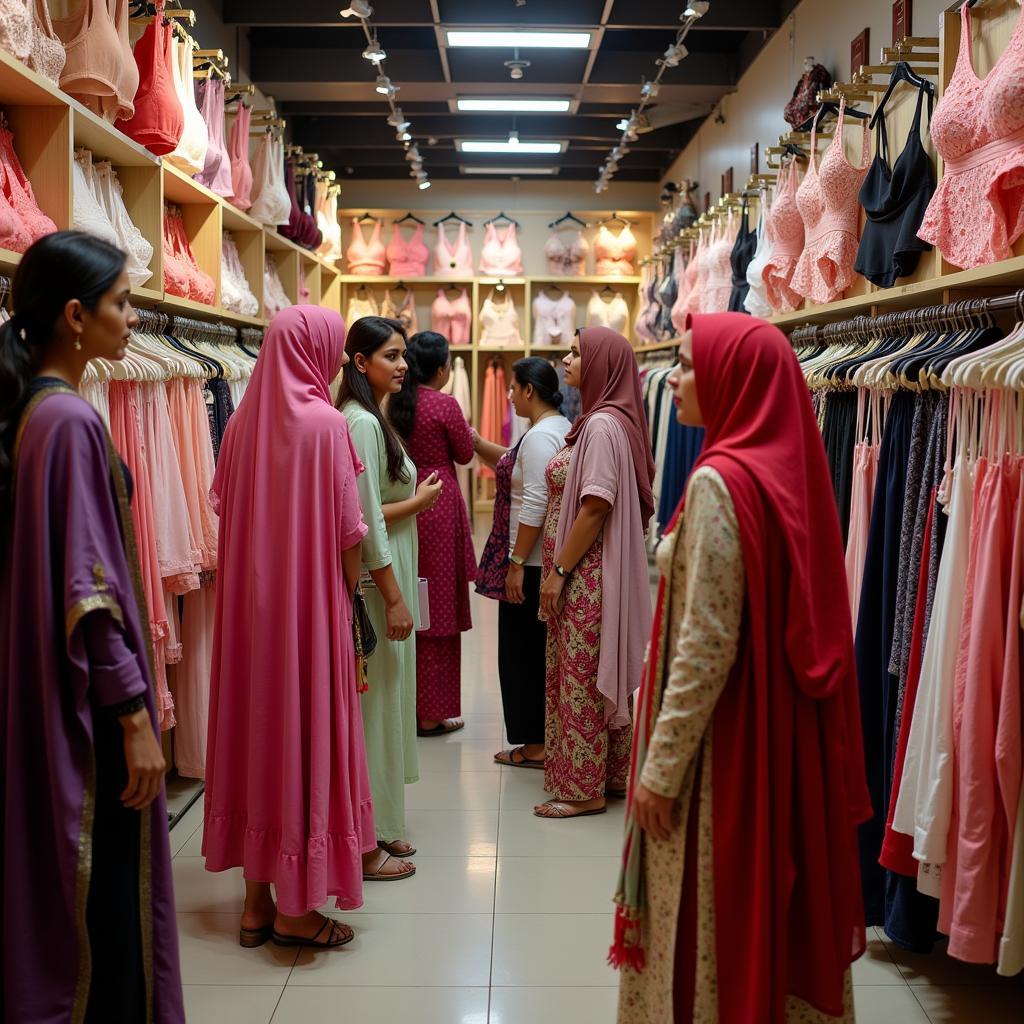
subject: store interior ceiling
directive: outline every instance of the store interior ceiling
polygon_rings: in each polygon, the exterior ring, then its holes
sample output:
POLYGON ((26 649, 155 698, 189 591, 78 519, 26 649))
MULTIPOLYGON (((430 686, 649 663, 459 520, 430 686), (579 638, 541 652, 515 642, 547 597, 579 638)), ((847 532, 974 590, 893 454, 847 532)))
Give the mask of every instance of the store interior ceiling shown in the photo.
MULTIPOLYGON (((674 43, 686 3, 679 0, 373 0, 370 23, 386 56, 385 71, 400 92, 396 99, 409 123, 431 178, 450 179, 509 167, 510 154, 464 153, 459 147, 467 140, 556 141, 564 143, 558 155, 516 153, 514 167, 542 168, 564 180, 592 180, 622 133, 616 125, 638 105, 642 81, 656 77, 656 60, 674 43), (450 45, 449 32, 475 31, 585 32, 590 38, 579 48, 450 45), (565 112, 458 110, 458 99, 568 99, 565 112)), ((388 103, 375 89, 377 67, 363 56, 367 44, 360 18, 339 16, 350 0, 220 0, 225 24, 248 36, 250 78, 267 94, 274 97, 294 139, 346 178, 404 179, 409 169, 394 127, 387 123, 388 103)), ((715 0, 685 38, 686 57, 665 72, 657 97, 647 109, 649 125, 631 145, 616 178, 625 181, 658 181, 705 120, 735 88, 740 77, 795 6, 798 0, 715 0)))

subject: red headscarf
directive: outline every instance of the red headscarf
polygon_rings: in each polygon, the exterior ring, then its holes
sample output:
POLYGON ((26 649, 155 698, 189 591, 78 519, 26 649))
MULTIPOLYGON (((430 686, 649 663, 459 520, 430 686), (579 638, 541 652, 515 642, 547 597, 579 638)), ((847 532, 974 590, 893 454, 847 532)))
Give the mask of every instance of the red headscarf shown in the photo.
POLYGON ((696 466, 712 466, 723 478, 735 507, 744 558, 747 610, 736 663, 715 712, 712 763, 718 989, 722 1024, 754 1021, 783 1024, 786 995, 797 995, 820 1011, 838 1016, 843 1010, 843 975, 865 945, 856 826, 872 814, 864 769, 856 673, 840 529, 824 449, 804 377, 787 339, 774 326, 740 313, 689 316, 697 393, 705 417, 706 439, 696 466))
POLYGON ((609 413, 620 423, 626 432, 635 468, 642 522, 645 529, 654 513, 653 484, 656 469, 649 436, 636 359, 631 345, 623 336, 606 327, 583 328, 579 333, 581 360, 581 413, 564 439, 569 446, 575 443, 590 415, 597 412, 609 413))

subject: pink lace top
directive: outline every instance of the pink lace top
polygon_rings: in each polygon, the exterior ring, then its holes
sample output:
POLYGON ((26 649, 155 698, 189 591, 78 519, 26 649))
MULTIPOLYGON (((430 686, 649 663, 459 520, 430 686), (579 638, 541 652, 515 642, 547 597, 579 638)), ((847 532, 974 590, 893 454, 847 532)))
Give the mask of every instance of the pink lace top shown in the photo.
POLYGON ((804 223, 796 202, 798 173, 795 159, 778 173, 776 197, 768 215, 768 225, 774 244, 762 275, 768 300, 773 310, 777 313, 793 311, 801 305, 803 297, 791 288, 791 281, 804 246, 804 223))
POLYGON ((852 284, 857 276, 854 267, 858 248, 860 208, 859 193, 870 162, 870 135, 868 118, 863 119, 861 160, 859 166, 851 165, 844 154, 842 134, 845 117, 845 100, 840 106, 835 134, 819 163, 816 159, 816 126, 812 133, 809 169, 795 195, 795 201, 804 225, 804 246, 791 280, 791 288, 814 303, 822 304, 834 301, 852 284))
POLYGON ((721 228, 716 228, 706 257, 707 269, 707 276, 700 294, 700 311, 704 313, 718 313, 727 311, 732 288, 731 252, 735 241, 735 221, 730 218, 728 225, 721 228))
POLYGON ((955 70, 931 119, 931 133, 936 149, 945 162, 944 173, 928 206, 918 236, 935 245, 949 262, 964 269, 1009 258, 1013 244, 1024 232, 1024 11, 1021 15, 1009 44, 984 80, 978 78, 973 66, 970 12, 966 4, 962 10, 961 42, 955 70))

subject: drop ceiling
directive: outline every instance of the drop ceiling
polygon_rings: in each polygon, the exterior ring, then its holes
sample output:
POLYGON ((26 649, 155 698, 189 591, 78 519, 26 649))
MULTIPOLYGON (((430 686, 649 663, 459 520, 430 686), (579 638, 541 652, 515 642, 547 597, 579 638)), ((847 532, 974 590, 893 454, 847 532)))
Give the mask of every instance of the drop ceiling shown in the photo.
MULTIPOLYGON (((554 159, 560 179, 592 180, 620 133, 616 125, 637 103, 642 79, 655 76, 655 61, 676 38, 683 0, 373 0, 373 24, 387 56, 385 72, 401 89, 397 101, 409 121, 431 179, 458 178, 474 168, 509 167, 509 155, 461 153, 456 142, 467 139, 506 139, 516 131, 521 141, 566 141, 565 151, 554 159), (584 49, 449 47, 448 30, 561 30, 590 32, 589 46, 584 49), (456 109, 457 98, 566 98, 572 102, 566 113, 467 112, 456 109), (512 81, 506 60, 529 61, 521 79, 512 81)), ((224 22, 248 34, 250 77, 277 102, 288 123, 288 136, 350 179, 405 178, 409 168, 393 128, 386 123, 387 103, 375 90, 376 67, 361 55, 367 44, 359 20, 339 17, 345 0, 221 0, 224 22)), ((676 67, 666 71, 657 100, 648 110, 652 130, 642 133, 622 162, 617 180, 658 181, 722 97, 733 90, 742 74, 795 5, 796 0, 715 0, 685 40, 689 55, 676 67)), ((516 167, 551 166, 552 156, 522 154, 512 161, 516 167)))

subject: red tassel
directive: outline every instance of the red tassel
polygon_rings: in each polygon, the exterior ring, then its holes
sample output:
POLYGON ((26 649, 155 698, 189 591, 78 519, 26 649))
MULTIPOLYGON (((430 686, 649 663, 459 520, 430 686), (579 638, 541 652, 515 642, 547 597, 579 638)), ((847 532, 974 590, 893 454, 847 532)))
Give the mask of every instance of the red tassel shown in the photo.
POLYGON ((617 907, 615 915, 614 939, 606 961, 615 969, 627 967, 637 972, 643 971, 646 962, 644 949, 642 943, 642 933, 640 921, 632 916, 622 907, 617 907))

